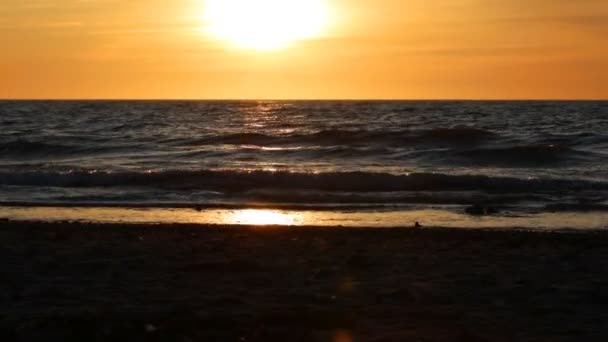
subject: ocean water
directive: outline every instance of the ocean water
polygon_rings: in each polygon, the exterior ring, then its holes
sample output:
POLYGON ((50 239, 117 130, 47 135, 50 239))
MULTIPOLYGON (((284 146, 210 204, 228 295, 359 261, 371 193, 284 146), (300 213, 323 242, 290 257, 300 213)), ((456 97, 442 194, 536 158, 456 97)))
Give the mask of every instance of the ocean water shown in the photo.
POLYGON ((291 211, 295 215, 306 212, 345 218, 335 224, 360 225, 383 225, 383 217, 391 218, 392 225, 410 225, 412 212, 442 212, 467 218, 472 204, 484 207, 489 216, 475 220, 521 221, 538 222, 538 218, 550 215, 592 215, 594 226, 608 225, 608 102, 475 102, 371 101, 164 101, 14 102, 0 102, 0 205, 8 217, 18 209, 47 207, 62 208, 198 209, 192 213, 222 210, 234 211, 255 208, 291 211))

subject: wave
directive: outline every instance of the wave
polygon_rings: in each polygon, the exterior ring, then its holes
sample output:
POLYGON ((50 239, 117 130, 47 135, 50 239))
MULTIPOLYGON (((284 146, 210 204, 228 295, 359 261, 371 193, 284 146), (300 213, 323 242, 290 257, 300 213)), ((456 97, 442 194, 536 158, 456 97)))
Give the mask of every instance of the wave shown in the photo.
POLYGON ((456 143, 474 143, 494 138, 498 136, 496 133, 481 129, 469 127, 457 127, 453 128, 437 128, 424 131, 421 137, 426 140, 456 143))
POLYGON ((262 190, 247 192, 238 197, 230 197, 230 199, 238 199, 242 198, 250 202, 263 203, 306 203, 323 204, 330 203, 334 204, 338 203, 342 206, 357 204, 375 205, 382 206, 400 204, 407 204, 411 205, 420 204, 447 205, 467 205, 473 203, 490 203, 494 205, 503 205, 527 202, 532 203, 551 202, 554 197, 545 195, 524 193, 518 194, 505 193, 501 194, 491 194, 475 191, 442 191, 438 192, 420 191, 411 191, 385 192, 381 193, 375 192, 360 193, 346 192, 302 191, 266 191, 262 190))
POLYGON ((288 143, 290 138, 287 136, 276 136, 257 133, 236 133, 232 134, 219 135, 192 140, 186 140, 181 144, 186 146, 203 145, 214 145, 218 144, 239 145, 272 145, 288 143))
POLYGON ((95 146, 84 144, 76 145, 70 144, 50 143, 37 141, 21 140, 14 140, 0 144, 0 155, 5 158, 8 157, 13 157, 20 158, 69 156, 79 155, 94 154, 118 150, 120 147, 99 146, 95 146))
POLYGON ((54 144, 41 142, 37 142, 25 140, 16 140, 0 144, 0 153, 4 156, 30 156, 55 154, 64 154, 73 153, 82 149, 80 147, 58 144, 54 144))
POLYGON ((423 173, 400 175, 383 173, 351 172, 308 173, 257 171, 208 170, 166 170, 168 171, 130 172, 80 171, 64 172, 0 172, 0 185, 63 187, 150 187, 168 189, 201 189, 226 192, 242 192, 257 189, 302 190, 357 192, 435 191, 479 191, 505 193, 557 192, 592 190, 608 190, 608 183, 604 182, 558 179, 526 179, 503 177, 493 177, 478 175, 454 175, 423 173))
POLYGON ((352 144, 373 144, 377 143, 394 144, 441 143, 474 144, 497 137, 497 134, 486 130, 468 127, 457 127, 453 128, 437 128, 425 130, 398 130, 394 131, 329 129, 307 134, 281 135, 271 135, 256 133, 242 133, 219 135, 184 142, 184 145, 234 144, 235 145, 271 145, 294 144, 327 144, 331 145, 352 144))
POLYGON ((552 204, 545 206, 545 210, 552 212, 608 212, 608 204, 596 203, 560 203, 556 204, 552 204))
POLYGON ((593 153, 581 151, 574 149, 564 145, 552 144, 537 144, 533 145, 525 145, 500 148, 484 148, 457 152, 457 156, 473 162, 477 164, 490 165, 515 166, 539 166, 566 161, 570 162, 577 161, 582 161, 586 158, 593 156, 593 153))

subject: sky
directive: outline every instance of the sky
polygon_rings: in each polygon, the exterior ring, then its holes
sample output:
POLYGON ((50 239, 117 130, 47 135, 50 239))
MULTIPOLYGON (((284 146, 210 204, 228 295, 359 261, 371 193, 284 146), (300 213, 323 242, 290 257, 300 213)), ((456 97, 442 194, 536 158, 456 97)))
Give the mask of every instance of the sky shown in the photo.
POLYGON ((277 49, 259 50, 237 46, 210 34, 205 18, 206 0, 1 0, 0 8, 0 98, 11 99, 608 99, 608 0, 325 0, 328 11, 325 28, 314 36, 277 49))

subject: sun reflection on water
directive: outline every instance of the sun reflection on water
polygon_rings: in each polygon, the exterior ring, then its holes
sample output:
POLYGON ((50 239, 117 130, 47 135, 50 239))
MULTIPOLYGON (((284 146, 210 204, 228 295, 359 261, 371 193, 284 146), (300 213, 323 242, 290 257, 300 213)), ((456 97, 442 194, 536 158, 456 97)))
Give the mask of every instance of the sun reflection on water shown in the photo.
POLYGON ((234 211, 232 215, 228 215, 226 218, 227 223, 233 224, 256 225, 293 225, 297 223, 296 215, 292 213, 282 212, 273 210, 251 209, 234 211))
POLYGON ((419 222, 425 227, 508 228, 517 227, 521 229, 606 229, 606 212, 572 213, 544 213, 531 215, 511 216, 492 215, 485 217, 478 217, 445 210, 365 211, 340 211, 261 209, 212 209, 194 210, 194 208, 127 208, 95 207, 0 207, 0 218, 24 221, 75 221, 113 223, 187 224, 252 225, 316 226, 371 227, 413 227, 415 222, 419 222))

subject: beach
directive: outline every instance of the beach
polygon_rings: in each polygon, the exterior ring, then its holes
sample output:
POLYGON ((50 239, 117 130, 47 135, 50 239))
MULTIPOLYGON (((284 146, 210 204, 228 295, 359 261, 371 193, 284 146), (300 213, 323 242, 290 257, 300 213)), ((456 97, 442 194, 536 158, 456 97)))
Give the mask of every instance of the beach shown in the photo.
POLYGON ((48 223, 3 221, 0 225, 0 307, 0 337, 4 341, 420 341, 604 341, 608 336, 607 320, 608 288, 608 233, 601 231, 524 231, 516 230, 331 228, 263 226, 219 226, 178 224, 101 224, 69 222, 48 223))

